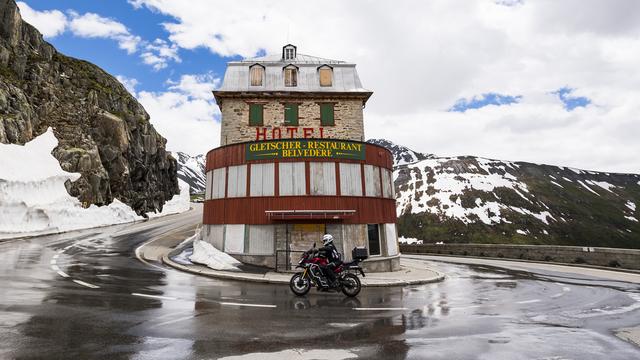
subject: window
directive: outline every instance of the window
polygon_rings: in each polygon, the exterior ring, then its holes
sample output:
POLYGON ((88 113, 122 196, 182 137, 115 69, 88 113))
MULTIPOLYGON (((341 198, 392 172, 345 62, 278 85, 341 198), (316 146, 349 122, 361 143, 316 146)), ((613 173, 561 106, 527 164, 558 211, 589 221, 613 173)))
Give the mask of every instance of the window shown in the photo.
POLYGON ((281 162, 279 165, 279 195, 285 196, 306 195, 305 169, 305 162, 281 162))
POLYGON ((392 177, 391 171, 387 169, 382 169, 382 180, 383 197, 388 198, 393 198, 395 197, 393 180, 392 177))
POLYGON ((362 196, 361 168, 361 164, 343 163, 339 163, 340 175, 340 190, 342 196, 362 196))
POLYGON ((334 114, 334 104, 330 103, 322 103, 324 104, 320 104, 320 109, 321 125, 324 126, 331 126, 335 125, 334 114))
POLYGON ((332 77, 333 73, 332 68, 326 65, 324 65, 318 69, 319 78, 319 82, 321 87, 331 87, 332 85, 332 77))
POLYGON ((294 65, 290 65, 284 68, 284 77, 285 87, 296 87, 297 85, 297 69, 294 65))
POLYGON ((290 45, 290 44, 283 47, 283 59, 286 60, 292 60, 296 58, 296 48, 294 45, 290 45))
POLYGON ((275 180, 274 163, 266 163, 264 164, 251 164, 250 196, 274 196, 275 190, 275 185, 274 187, 275 180))
POLYGON ((285 104, 284 107, 284 125, 298 126, 298 104, 285 104))
POLYGON ((228 253, 240 254, 244 253, 245 234, 246 232, 244 224, 226 224, 224 231, 224 251, 228 253))
POLYGON ((212 179, 212 171, 210 171, 206 173, 206 183, 205 196, 205 200, 207 200, 211 199, 212 179))
POLYGON ((310 191, 311 195, 336 195, 336 167, 334 162, 310 162, 310 191))
POLYGON ((252 126, 262 126, 263 124, 263 104, 250 104, 249 107, 249 125, 252 126))
POLYGON ((370 165, 364 165, 365 177, 365 190, 366 196, 375 197, 381 197, 380 178, 380 174, 379 167, 374 166, 370 165))
POLYGON ((228 172, 228 180, 227 197, 242 197, 246 196, 247 170, 247 165, 239 165, 237 166, 230 166, 228 172))
POLYGON ((217 199, 224 198, 225 196, 226 171, 226 168, 222 168, 214 169, 212 173, 212 182, 211 199, 217 199))
POLYGON ((373 256, 381 254, 380 249, 380 233, 378 224, 367 224, 368 235, 369 255, 373 256))
POLYGON ((250 67, 250 85, 253 86, 263 86, 263 82, 265 71, 264 67, 262 65, 256 64, 250 67))

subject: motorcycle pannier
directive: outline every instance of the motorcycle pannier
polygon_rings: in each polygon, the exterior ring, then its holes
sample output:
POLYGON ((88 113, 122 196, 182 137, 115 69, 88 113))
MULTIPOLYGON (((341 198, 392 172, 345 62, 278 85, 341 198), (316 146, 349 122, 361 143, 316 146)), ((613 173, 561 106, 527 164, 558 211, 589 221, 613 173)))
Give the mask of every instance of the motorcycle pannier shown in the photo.
POLYGON ((352 259, 356 260, 363 260, 368 258, 368 250, 364 247, 354 247, 352 251, 352 259))

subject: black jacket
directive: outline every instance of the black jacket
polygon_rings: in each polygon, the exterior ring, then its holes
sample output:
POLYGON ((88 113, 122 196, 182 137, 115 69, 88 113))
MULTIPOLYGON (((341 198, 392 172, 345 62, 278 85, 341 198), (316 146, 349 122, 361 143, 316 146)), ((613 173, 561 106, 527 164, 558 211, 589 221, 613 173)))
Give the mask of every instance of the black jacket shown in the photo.
POLYGON ((330 264, 329 265, 333 264, 334 266, 338 265, 342 262, 341 260, 341 256, 337 249, 333 243, 331 243, 327 245, 320 248, 319 247, 320 256, 322 256, 326 257, 330 264))

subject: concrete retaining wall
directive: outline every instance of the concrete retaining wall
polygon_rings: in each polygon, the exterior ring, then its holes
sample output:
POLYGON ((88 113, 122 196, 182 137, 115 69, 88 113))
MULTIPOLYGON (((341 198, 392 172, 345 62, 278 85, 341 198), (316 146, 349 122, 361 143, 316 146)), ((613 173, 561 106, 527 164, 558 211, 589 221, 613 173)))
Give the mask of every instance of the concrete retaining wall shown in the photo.
POLYGON ((516 259, 553 262, 591 265, 622 268, 640 270, 640 250, 611 248, 562 246, 518 245, 484 244, 446 244, 438 245, 434 244, 414 245, 401 244, 400 249, 403 254, 418 254, 451 255, 516 259))

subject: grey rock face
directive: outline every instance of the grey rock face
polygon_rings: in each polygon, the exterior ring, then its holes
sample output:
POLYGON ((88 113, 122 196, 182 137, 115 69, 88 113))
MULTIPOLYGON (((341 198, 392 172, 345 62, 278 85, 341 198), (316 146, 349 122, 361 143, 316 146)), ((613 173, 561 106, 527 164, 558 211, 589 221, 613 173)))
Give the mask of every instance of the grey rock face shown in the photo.
POLYGON ((82 174, 81 178, 68 187, 68 192, 86 204, 108 204, 116 198, 129 205, 140 214, 161 209, 163 204, 179 191, 176 174, 176 161, 165 149, 166 140, 155 131, 145 110, 115 78, 91 63, 62 55, 46 42, 35 28, 22 20, 14 0, 0 0, 0 143, 24 144, 52 127, 60 145, 52 152, 64 170, 82 174))

